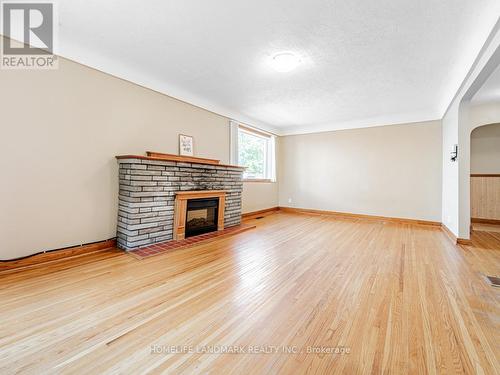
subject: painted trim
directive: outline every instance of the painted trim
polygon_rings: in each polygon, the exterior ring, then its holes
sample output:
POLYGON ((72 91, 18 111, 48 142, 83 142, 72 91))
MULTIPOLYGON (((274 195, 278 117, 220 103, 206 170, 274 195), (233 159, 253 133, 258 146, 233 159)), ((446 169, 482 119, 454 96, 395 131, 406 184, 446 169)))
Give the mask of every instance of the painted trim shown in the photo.
POLYGON ((0 260, 0 272, 9 270, 34 267, 39 265, 69 258, 81 256, 116 248, 116 238, 106 240, 93 243, 85 244, 65 248, 46 251, 20 258, 8 260, 0 260))
POLYGON ((247 132, 252 133, 266 138, 270 138, 274 135, 271 133, 267 132, 248 126, 241 124, 239 124, 238 127, 243 130, 247 132))

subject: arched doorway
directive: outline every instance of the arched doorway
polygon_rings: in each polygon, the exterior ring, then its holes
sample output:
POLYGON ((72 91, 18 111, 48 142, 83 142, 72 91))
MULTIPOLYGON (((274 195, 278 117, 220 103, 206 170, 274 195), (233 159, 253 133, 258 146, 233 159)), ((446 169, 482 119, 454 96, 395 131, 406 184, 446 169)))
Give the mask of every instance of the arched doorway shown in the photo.
POLYGON ((500 123, 494 123, 477 127, 471 132, 470 165, 470 202, 472 229, 478 231, 491 231, 500 232, 500 123))

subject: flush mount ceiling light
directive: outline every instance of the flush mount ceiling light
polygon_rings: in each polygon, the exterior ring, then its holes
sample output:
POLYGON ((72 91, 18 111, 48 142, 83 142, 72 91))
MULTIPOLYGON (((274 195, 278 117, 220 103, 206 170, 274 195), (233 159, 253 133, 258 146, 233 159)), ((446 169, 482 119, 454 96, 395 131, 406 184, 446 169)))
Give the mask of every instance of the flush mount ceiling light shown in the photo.
POLYGON ((272 66, 276 71, 286 73, 284 72, 289 72, 296 68, 300 64, 300 59, 294 53, 287 52, 277 54, 273 57, 271 62, 272 66))

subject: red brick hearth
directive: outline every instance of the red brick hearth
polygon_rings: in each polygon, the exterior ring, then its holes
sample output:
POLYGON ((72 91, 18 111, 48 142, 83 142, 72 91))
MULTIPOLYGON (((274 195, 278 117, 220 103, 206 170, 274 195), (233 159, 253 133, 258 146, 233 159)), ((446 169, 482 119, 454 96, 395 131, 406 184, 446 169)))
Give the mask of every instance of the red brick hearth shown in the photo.
POLYGON ((246 231, 256 227, 253 225, 242 224, 236 226, 230 227, 220 231, 216 231, 200 235, 177 241, 168 241, 140 248, 127 252, 131 255, 138 259, 142 259, 156 255, 162 254, 174 250, 183 249, 199 245, 204 243, 209 242, 246 231))

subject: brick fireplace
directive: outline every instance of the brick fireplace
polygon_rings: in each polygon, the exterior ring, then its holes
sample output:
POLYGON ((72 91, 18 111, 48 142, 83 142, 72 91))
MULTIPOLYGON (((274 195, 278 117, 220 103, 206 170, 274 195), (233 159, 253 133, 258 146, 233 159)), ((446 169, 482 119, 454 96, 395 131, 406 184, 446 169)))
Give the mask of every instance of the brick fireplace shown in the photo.
POLYGON ((119 197, 117 235, 119 248, 131 250, 161 242, 185 239, 186 222, 189 201, 194 208, 189 219, 200 233, 207 230, 210 220, 215 220, 214 202, 207 204, 205 200, 211 198, 217 201, 215 231, 241 224, 242 167, 222 164, 217 160, 148 152, 147 156, 129 155, 117 156, 119 167, 119 197), (206 227, 200 231, 200 225, 206 227), (208 215, 204 217, 205 209, 208 215))

